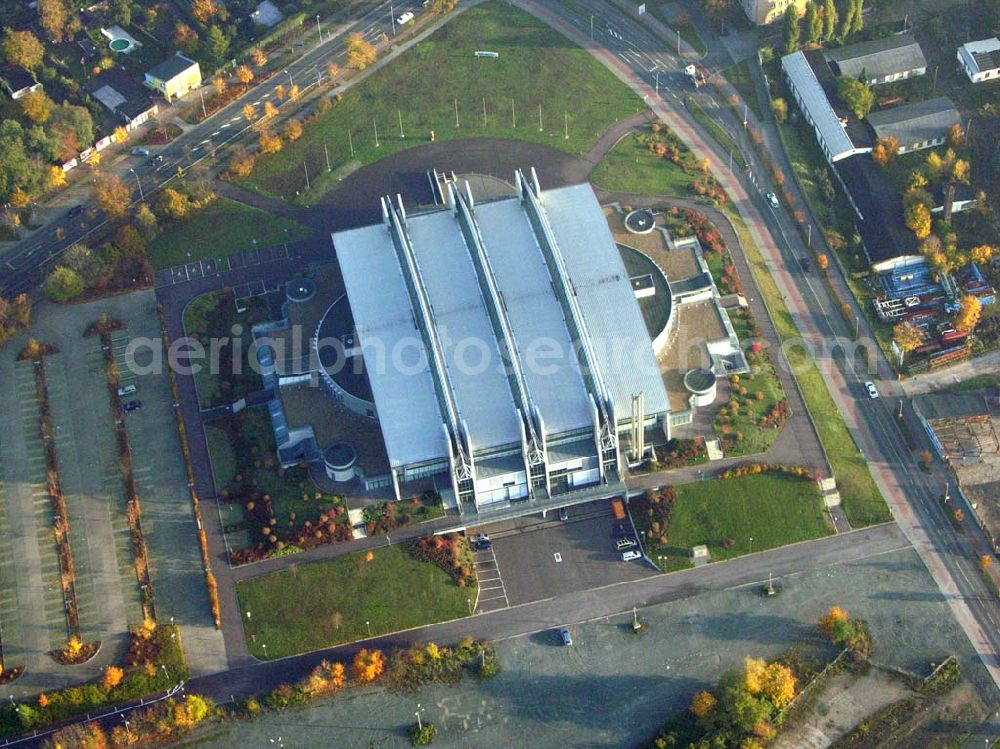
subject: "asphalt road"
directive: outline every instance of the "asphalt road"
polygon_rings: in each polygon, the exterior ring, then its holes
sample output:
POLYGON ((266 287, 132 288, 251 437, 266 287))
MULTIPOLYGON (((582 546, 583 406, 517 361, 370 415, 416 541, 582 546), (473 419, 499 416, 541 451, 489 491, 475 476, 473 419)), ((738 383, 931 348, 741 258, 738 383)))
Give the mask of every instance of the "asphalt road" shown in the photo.
MULTIPOLYGON (((762 247, 769 269, 783 293, 795 323, 812 352, 838 406, 903 528, 913 541, 995 681, 1000 681, 1000 602, 979 575, 975 561, 987 548, 978 533, 959 536, 941 501, 945 481, 937 475, 920 471, 893 417, 903 391, 862 319, 857 320, 860 334, 868 337, 873 371, 860 370, 838 309, 819 279, 801 270, 800 258, 811 256, 786 209, 773 209, 763 195, 777 189, 753 150, 745 147, 742 154, 751 168, 733 173, 752 202, 750 228, 766 229, 779 257, 768 257, 770 247, 762 247), (875 381, 883 397, 873 402, 864 394, 864 381, 875 381)), ((639 80, 657 90, 655 64, 675 71, 680 64, 666 47, 638 21, 595 0, 578 0, 573 7, 579 15, 566 6, 545 4, 546 10, 576 27, 580 34, 589 36, 590 23, 583 13, 595 13, 593 43, 611 52, 639 80)), ((679 92, 675 73, 665 85, 662 72, 659 77, 659 100, 651 104, 666 109, 700 137, 699 151, 709 150, 720 164, 727 164, 729 155, 695 122, 682 104, 681 95, 692 87, 685 79, 679 92)), ((731 131, 733 125, 726 107, 712 107, 710 115, 731 131)))
MULTIPOLYGON (((152 157, 131 158, 132 166, 123 165, 118 168, 120 175, 134 189, 133 199, 138 200, 163 186, 177 176, 179 168, 187 169, 205 159, 212 160, 216 151, 241 137, 249 128, 242 111, 245 104, 254 104, 259 108, 272 94, 273 88, 279 84, 297 84, 302 90, 328 79, 327 68, 332 61, 345 68, 345 40, 349 34, 360 32, 369 42, 377 43, 383 34, 392 35, 393 29, 391 10, 396 17, 408 10, 420 15, 423 10, 421 0, 395 0, 376 4, 362 15, 339 26, 323 29, 323 39, 304 51, 287 69, 252 87, 244 94, 203 122, 190 128, 169 144, 161 148, 151 147, 152 157)), ((82 204, 87 210, 69 217, 70 209, 25 240, 15 245, 0 258, 0 293, 6 296, 29 291, 38 286, 61 252, 75 242, 82 241, 105 225, 105 218, 89 199, 82 204)))

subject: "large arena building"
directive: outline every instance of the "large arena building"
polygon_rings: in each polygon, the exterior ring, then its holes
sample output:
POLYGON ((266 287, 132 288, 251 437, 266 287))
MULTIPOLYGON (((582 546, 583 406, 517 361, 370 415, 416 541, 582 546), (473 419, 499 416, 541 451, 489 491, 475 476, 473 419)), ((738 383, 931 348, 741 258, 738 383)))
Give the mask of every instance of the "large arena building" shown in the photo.
POLYGON ((377 417, 385 445, 393 490, 398 497, 402 483, 437 475, 453 490, 461 513, 494 513, 517 501, 520 512, 542 510, 620 489, 624 461, 642 456, 649 429, 669 438, 669 403, 651 342, 628 275, 597 198, 588 184, 541 191, 534 170, 515 174, 515 196, 476 203, 470 190, 449 184, 443 194, 443 206, 408 214, 399 200, 382 199, 382 223, 335 233, 332 238, 346 288, 350 319, 341 362, 327 367, 324 378, 343 404, 360 414, 377 417))

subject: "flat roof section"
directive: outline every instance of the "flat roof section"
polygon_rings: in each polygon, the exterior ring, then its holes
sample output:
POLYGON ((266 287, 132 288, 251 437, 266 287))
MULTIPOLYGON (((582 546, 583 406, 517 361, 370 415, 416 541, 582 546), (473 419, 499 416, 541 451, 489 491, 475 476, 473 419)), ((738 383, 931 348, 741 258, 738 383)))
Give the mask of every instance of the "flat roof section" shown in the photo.
POLYGON ((504 302, 514 338, 522 359, 522 368, 529 393, 540 411, 547 434, 555 434, 592 426, 591 407, 573 343, 570 338, 562 308, 552 291, 552 280, 529 222, 518 200, 514 199, 476 205, 475 213, 485 248, 504 302))
POLYGON ((441 459, 448 455, 443 428, 444 419, 439 409, 425 346, 414 321, 409 295, 386 226, 380 224, 333 234, 333 239, 348 295, 376 406, 390 464, 395 467, 441 459))
POLYGON ((449 210, 411 216, 407 221, 407 228, 420 274, 427 294, 441 342, 448 374, 459 410, 468 427, 474 449, 486 449, 520 442, 520 426, 496 337, 486 309, 475 270, 456 217, 449 210))
POLYGON ((614 403, 618 420, 630 418, 633 396, 644 392, 646 414, 668 413, 670 408, 647 330, 632 290, 629 278, 605 217, 590 184, 582 184, 543 191, 540 202, 546 213, 565 265, 592 342, 595 360, 614 403))

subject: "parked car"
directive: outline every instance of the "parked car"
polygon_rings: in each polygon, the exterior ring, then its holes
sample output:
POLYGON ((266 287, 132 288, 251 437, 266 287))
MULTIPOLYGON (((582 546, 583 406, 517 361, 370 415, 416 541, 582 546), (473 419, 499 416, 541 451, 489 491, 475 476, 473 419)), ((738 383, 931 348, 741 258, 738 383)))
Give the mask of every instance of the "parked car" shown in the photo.
POLYGON ((572 646, 573 643, 571 635, 568 629, 564 627, 560 628, 558 632, 561 644, 564 646, 572 646))
POLYGON ((82 214, 84 210, 83 204, 75 206, 69 210, 67 215, 72 218, 78 216, 82 214))
POLYGON ((559 509, 558 514, 559 520, 564 522, 569 520, 569 516, 568 509, 564 507, 559 509))
POLYGON ((617 540, 615 545, 617 550, 619 551, 637 546, 637 543, 635 539, 631 537, 624 537, 617 540))
POLYGON ((130 152, 132 156, 147 157, 150 155, 149 149, 144 147, 133 148, 130 152))
POLYGON ((612 536, 615 538, 623 538, 631 536, 631 530, 624 521, 619 521, 614 523, 612 530, 612 536))
POLYGON ((623 562, 627 562, 639 559, 643 556, 639 551, 632 549, 621 552, 621 558, 623 562))
POLYGON ((802 271, 806 273, 810 273, 812 269, 811 261, 807 258, 800 258, 800 264, 802 271))
POLYGON ((865 388, 870 399, 877 399, 879 396, 879 394, 874 383, 869 381, 865 383, 865 388))
POLYGON ((474 536, 470 539, 470 544, 474 550, 488 550, 492 548, 491 540, 488 535, 484 533, 481 533, 474 536))
POLYGON ((135 394, 138 390, 134 384, 129 384, 118 388, 117 393, 118 397, 123 397, 135 394))
POLYGON ((125 412, 129 412, 141 409, 143 404, 141 400, 132 400, 124 404, 123 409, 125 412))
POLYGON ((766 195, 767 200, 772 208, 777 209, 779 206, 778 198, 774 192, 768 192, 766 195))
POLYGON ((401 25, 408 23, 414 19, 414 13, 410 11, 407 11, 403 13, 396 19, 398 24, 401 25))

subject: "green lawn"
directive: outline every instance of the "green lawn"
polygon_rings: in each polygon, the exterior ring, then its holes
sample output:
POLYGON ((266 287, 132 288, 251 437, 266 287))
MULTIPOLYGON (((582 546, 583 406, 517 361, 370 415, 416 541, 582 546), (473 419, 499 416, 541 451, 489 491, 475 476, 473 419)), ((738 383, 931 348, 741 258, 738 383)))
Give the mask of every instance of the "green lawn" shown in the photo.
POLYGON ((198 340, 206 350, 206 357, 194 375, 196 387, 202 406, 207 407, 231 402, 262 386, 260 376, 249 362, 253 339, 251 329, 253 325, 267 321, 270 315, 263 297, 252 297, 244 312, 238 312, 231 293, 209 292, 194 298, 184 310, 183 321, 186 335, 198 340), (234 359, 235 347, 230 345, 219 346, 218 366, 213 365, 208 354, 213 339, 240 340, 241 358, 238 368, 234 359), (238 337, 233 332, 235 324, 241 326, 242 332, 238 337))
POLYGON ((238 583, 237 591, 248 647, 258 658, 278 658, 427 624, 469 616, 470 600, 475 603, 476 589, 458 587, 444 571, 429 563, 417 561, 401 546, 393 545, 375 550, 372 561, 366 561, 365 553, 352 554, 238 583))
MULTIPOLYGON (((855 444, 830 394, 825 380, 813 361, 796 362, 795 375, 836 477, 844 511, 853 527, 857 528, 891 520, 892 516, 871 475, 866 461, 855 444)), ((798 340, 799 333, 760 252, 739 215, 728 208, 724 208, 735 226, 757 285, 768 308, 778 336, 783 341, 798 340)))
MULTIPOLYGON (((781 429, 763 428, 757 423, 760 418, 767 415, 774 406, 785 397, 783 389, 770 360, 762 354, 748 353, 756 372, 740 376, 739 383, 730 386, 734 392, 738 388, 745 388, 747 392, 738 396, 741 407, 735 414, 729 413, 725 422, 719 417, 715 420, 715 431, 722 441, 726 457, 731 457, 761 453, 768 449, 780 433, 781 429), (733 439, 730 435, 742 434, 742 439, 733 439), (757 393, 763 393, 761 399, 757 400, 757 393)), ((731 401, 727 408, 731 412, 731 401)))
POLYGON ((148 252, 153 268, 160 269, 198 260, 218 258, 257 247, 262 248, 306 238, 310 233, 308 229, 293 221, 220 197, 205 208, 195 211, 185 219, 166 226, 149 246, 148 252))
MULTIPOLYGON (((763 474, 738 478, 695 482, 676 487, 676 498, 667 531, 668 544, 648 544, 647 554, 666 572, 690 567, 690 547, 708 544, 712 560, 717 561, 828 535, 833 532, 818 489, 812 481, 779 474, 763 474)), ((640 531, 646 529, 646 519, 641 512, 632 515, 640 531)))
POLYGON ((740 95, 743 100, 758 117, 763 117, 763 110, 757 94, 757 89, 751 74, 750 65, 755 63, 748 60, 744 60, 736 64, 722 70, 720 74, 730 82, 740 95))
POLYGON ((345 171, 400 150, 429 143, 432 130, 437 141, 479 137, 509 138, 545 144, 576 155, 584 154, 596 139, 617 121, 641 111, 645 104, 591 55, 533 17, 504 3, 494 1, 469 9, 394 61, 347 91, 331 110, 307 127, 302 138, 275 155, 260 158, 252 175, 241 181, 244 185, 279 197, 292 198, 305 189, 303 162, 310 164, 311 190, 298 199, 311 203, 331 187, 345 171), (497 51, 500 58, 475 58, 475 50, 497 51), (324 146, 328 147, 332 172, 326 172, 324 146), (400 117, 405 137, 400 136, 400 117), (376 126, 380 146, 375 144, 376 126))
POLYGON ((216 427, 205 425, 205 434, 212 465, 214 481, 217 490, 227 486, 232 480, 236 474, 236 457, 225 431, 216 427))
POLYGON ((594 169, 590 179, 595 186, 612 192, 625 192, 648 195, 672 195, 689 196, 691 185, 696 176, 693 172, 686 172, 674 163, 653 154, 641 140, 641 134, 628 134, 616 145, 594 169))

